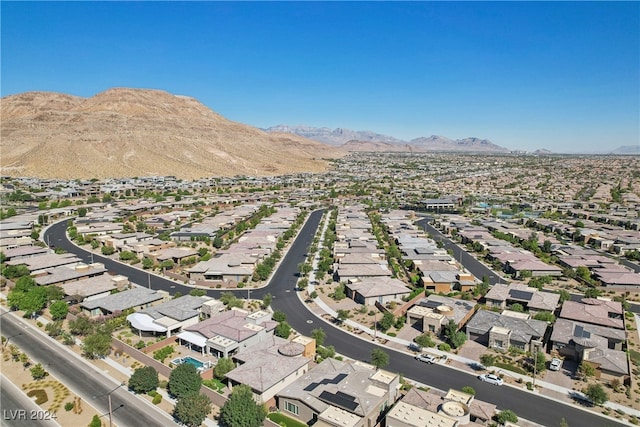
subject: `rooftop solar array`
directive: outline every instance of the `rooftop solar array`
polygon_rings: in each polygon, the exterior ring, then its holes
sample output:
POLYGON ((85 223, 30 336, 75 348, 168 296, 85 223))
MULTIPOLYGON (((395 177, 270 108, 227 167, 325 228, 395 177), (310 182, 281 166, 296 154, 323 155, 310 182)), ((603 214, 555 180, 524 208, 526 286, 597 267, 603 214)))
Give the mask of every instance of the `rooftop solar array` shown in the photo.
POLYGON ((510 290, 510 295, 513 299, 517 299, 521 300, 530 301, 533 295, 533 292, 517 290, 510 290))
POLYGON ((333 404, 333 405, 352 412, 358 407, 358 403, 355 401, 355 397, 352 396, 339 391, 334 394, 327 391, 323 391, 320 395, 319 398, 324 401, 333 404))
POLYGON ((316 388, 321 385, 336 384, 338 384, 348 376, 348 375, 344 373, 341 373, 332 379, 324 379, 320 382, 313 382, 308 385, 303 389, 306 391, 312 391, 316 388))

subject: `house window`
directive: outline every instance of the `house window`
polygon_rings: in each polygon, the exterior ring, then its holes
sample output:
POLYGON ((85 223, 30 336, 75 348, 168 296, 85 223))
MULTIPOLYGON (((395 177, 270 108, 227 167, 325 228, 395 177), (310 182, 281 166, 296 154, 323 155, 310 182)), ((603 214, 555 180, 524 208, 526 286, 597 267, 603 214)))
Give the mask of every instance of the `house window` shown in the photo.
POLYGON ((297 415, 299 414, 299 410, 298 406, 288 401, 286 401, 285 404, 285 410, 294 414, 297 415))

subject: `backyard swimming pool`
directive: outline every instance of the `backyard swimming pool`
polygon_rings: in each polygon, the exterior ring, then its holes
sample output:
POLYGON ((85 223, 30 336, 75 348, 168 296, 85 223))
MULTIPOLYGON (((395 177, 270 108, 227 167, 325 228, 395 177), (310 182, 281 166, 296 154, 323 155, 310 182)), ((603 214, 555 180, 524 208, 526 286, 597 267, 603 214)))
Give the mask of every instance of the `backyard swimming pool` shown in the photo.
POLYGON ((206 369, 210 367, 211 366, 211 362, 203 362, 190 356, 184 356, 186 357, 177 358, 172 361, 173 364, 178 365, 183 363, 187 363, 195 366, 198 371, 201 371, 206 369))

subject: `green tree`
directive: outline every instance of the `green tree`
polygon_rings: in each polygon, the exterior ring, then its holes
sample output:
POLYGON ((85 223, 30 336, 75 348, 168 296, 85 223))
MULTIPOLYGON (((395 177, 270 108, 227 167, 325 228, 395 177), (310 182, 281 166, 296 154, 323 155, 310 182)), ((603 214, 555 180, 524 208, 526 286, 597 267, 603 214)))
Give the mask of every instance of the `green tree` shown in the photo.
POLYGON ((586 377, 590 377, 594 376, 596 372, 594 367, 591 364, 583 362, 579 364, 578 368, 578 372, 581 376, 586 377))
POLYGON ((287 339, 290 335, 292 330, 291 326, 285 321, 278 323, 274 331, 275 335, 281 338, 287 339))
POLYGON ((91 334, 85 337, 83 344, 83 355, 90 359, 102 358, 108 355, 111 348, 111 343, 112 339, 111 334, 108 330, 98 329, 91 334))
POLYGON ((463 345, 466 340, 466 334, 458 330, 457 323, 452 319, 443 327, 443 336, 448 343, 454 348, 458 348, 463 345))
POLYGON ((29 276, 30 272, 26 265, 21 264, 19 265, 5 265, 2 270, 2 274, 5 278, 10 279, 21 277, 29 276))
POLYGON ((173 414, 176 419, 188 427, 196 427, 200 426, 212 409, 211 400, 205 395, 197 393, 193 393, 178 399, 174 408, 173 414))
POLYGON ((86 335, 90 334, 93 330, 94 326, 90 319, 84 315, 80 315, 73 319, 68 322, 69 330, 73 335, 86 335))
POLYGON ((385 332, 392 327, 395 321, 395 319, 392 313, 388 312, 385 311, 381 320, 377 322, 377 328, 382 331, 385 332))
POLYGON ((334 347, 329 345, 329 346, 324 347, 324 346, 321 347, 317 347, 317 352, 319 356, 323 359, 333 358, 335 355, 335 349, 334 347))
POLYGON ((583 279, 584 280, 589 281, 591 278, 591 273, 588 267, 584 266, 578 266, 576 269, 576 273, 578 277, 583 279))
POLYGON ((539 374, 543 373, 546 369, 546 359, 544 353, 541 351, 537 351, 533 354, 535 354, 534 358, 535 368, 537 372, 537 374, 539 374))
POLYGON ((201 386, 202 380, 194 365, 187 363, 180 364, 172 371, 170 375, 167 389, 172 396, 179 398, 198 392, 201 386))
POLYGON ((51 286, 45 286, 47 298, 47 302, 51 302, 60 300, 64 300, 65 294, 61 287, 53 285, 51 286))
POLYGON ((77 210, 79 218, 80 217, 86 217, 87 213, 87 208, 83 207, 81 207, 77 210))
POLYGON ((371 364, 375 366, 375 367, 379 369, 383 368, 388 365, 390 359, 389 354, 377 347, 372 350, 371 357, 371 364))
POLYGON ((44 368, 41 363, 39 363, 35 365, 29 370, 34 380, 38 380, 43 378, 47 376, 49 374, 48 373, 44 368))
POLYGON ((311 331, 311 337, 315 340, 318 347, 323 345, 326 338, 326 334, 324 330, 321 328, 316 328, 311 331))
POLYGON ((113 247, 109 246, 103 246, 101 249, 101 253, 106 256, 107 256, 111 255, 115 253, 115 249, 113 247))
POLYGON ((271 304, 273 299, 272 295, 269 293, 268 293, 263 297, 262 302, 262 308, 264 309, 268 308, 271 304))
POLYGON ((552 323, 556 320, 555 316, 553 313, 545 311, 541 311, 541 312, 536 313, 534 317, 532 317, 536 320, 540 320, 545 321, 552 323))
POLYGON ((277 310, 272 315, 273 320, 277 322, 281 322, 286 321, 287 316, 286 315, 284 312, 277 310))
POLYGON ((571 297, 569 292, 563 289, 558 292, 560 296, 559 301, 561 303, 562 303, 569 300, 570 298, 571 297))
POLYGON ((223 427, 258 427, 262 426, 267 414, 266 408, 262 405, 255 402, 252 391, 247 385, 239 385, 234 388, 229 398, 220 411, 219 421, 223 427))
POLYGON ((66 318, 69 309, 68 304, 64 301, 55 301, 50 305, 49 310, 53 320, 61 320, 66 318))
POLYGON ((142 261, 142 265, 144 270, 153 268, 154 264, 154 262, 151 258, 145 257, 144 257, 142 261))
POLYGON ((159 384, 159 379, 157 370, 150 366, 147 366, 136 369, 133 373, 128 382, 128 387, 136 393, 148 393, 149 391, 156 390, 159 384))
POLYGON ((500 412, 495 416, 495 420, 500 424, 505 424, 506 422, 510 422, 515 424, 519 421, 517 416, 513 411, 509 410, 504 410, 500 412))
POLYGON ((224 357, 219 359, 214 369, 214 376, 221 380, 225 378, 226 374, 235 368, 235 365, 232 359, 227 357, 224 357))
POLYGON ((510 310, 515 312, 522 313, 524 312, 524 308, 522 304, 518 303, 515 303, 510 306, 510 310))
POLYGON ((608 399, 608 395, 601 384, 597 383, 589 385, 584 392, 584 393, 593 403, 597 405, 601 405, 605 403, 608 399))
POLYGON ((102 422, 99 417, 98 415, 94 415, 91 421, 88 425, 88 427, 102 427, 102 422))
POLYGON ((19 308, 25 312, 25 316, 32 316, 38 313, 46 306, 47 300, 47 295, 46 288, 42 287, 34 287, 24 294, 23 298, 21 300, 19 308))
POLYGON ((349 310, 345 309, 339 309, 337 312, 337 318, 339 322, 343 322, 349 318, 350 317, 350 313, 349 310))
POLYGON ((433 340, 430 334, 428 333, 424 333, 414 338, 415 342, 422 347, 434 347, 436 343, 433 340))
POLYGON ((480 355, 480 361, 482 365, 487 366, 493 366, 495 362, 495 356, 491 354, 487 353, 480 355))

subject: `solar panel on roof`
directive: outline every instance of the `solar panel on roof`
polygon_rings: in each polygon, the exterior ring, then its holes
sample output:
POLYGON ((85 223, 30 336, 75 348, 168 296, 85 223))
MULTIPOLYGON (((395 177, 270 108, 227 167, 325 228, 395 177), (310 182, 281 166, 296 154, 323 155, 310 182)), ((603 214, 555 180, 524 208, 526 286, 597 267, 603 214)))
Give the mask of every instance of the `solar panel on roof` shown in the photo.
POLYGON ((584 338, 590 338, 591 336, 590 332, 584 329, 584 327, 580 325, 577 325, 574 332, 574 336, 584 338))
POLYGON ((303 389, 306 391, 312 391, 320 385, 334 384, 338 384, 348 376, 348 375, 344 373, 341 373, 332 379, 326 379, 326 378, 319 382, 313 382, 308 385, 303 389))
POLYGON ((327 391, 323 391, 320 395, 319 398, 324 401, 332 404, 341 408, 348 410, 352 412, 358 407, 358 403, 355 401, 355 397, 349 395, 341 392, 334 394, 327 391))
POLYGON ((510 292, 510 296, 514 299, 516 299, 530 301, 533 295, 533 292, 517 290, 511 290, 510 292))

